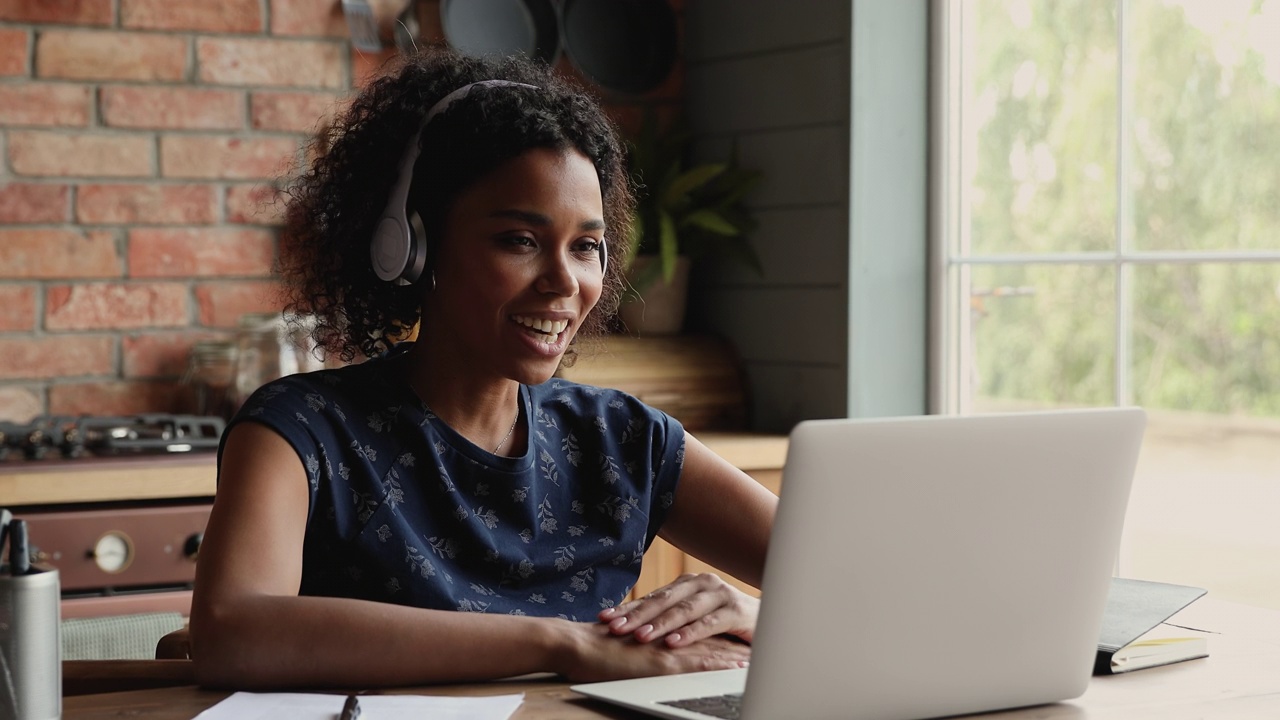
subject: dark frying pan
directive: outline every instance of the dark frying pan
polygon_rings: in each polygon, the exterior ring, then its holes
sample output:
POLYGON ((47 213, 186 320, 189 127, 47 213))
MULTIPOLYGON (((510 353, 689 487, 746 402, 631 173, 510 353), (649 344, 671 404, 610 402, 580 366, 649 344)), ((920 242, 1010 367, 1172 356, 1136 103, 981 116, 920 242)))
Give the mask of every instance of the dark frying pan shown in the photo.
POLYGON ((555 11, 548 0, 442 0, 440 8, 443 31, 450 45, 464 54, 476 56, 483 55, 509 55, 520 54, 551 64, 555 62, 559 52, 559 36, 555 11))
POLYGON ((566 53, 575 66, 596 84, 616 92, 641 95, 656 87, 669 75, 677 56, 677 24, 675 14, 667 0, 563 0, 561 15, 562 44, 566 53))

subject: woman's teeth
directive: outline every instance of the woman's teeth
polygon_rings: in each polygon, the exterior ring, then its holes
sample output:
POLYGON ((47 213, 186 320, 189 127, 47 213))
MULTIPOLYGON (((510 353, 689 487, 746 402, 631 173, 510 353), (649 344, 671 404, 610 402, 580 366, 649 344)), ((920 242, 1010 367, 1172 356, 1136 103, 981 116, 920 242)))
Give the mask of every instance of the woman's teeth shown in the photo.
POLYGON ((553 343, 557 338, 568 326, 568 321, 562 320, 552 320, 513 315, 512 318, 518 323, 540 334, 540 339, 547 344, 553 343))

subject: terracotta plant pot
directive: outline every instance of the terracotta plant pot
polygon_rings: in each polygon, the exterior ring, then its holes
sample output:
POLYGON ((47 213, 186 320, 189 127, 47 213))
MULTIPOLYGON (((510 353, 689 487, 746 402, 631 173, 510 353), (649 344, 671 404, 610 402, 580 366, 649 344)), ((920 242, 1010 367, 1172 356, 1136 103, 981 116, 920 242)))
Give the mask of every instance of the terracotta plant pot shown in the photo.
MULTIPOLYGON (((664 283, 660 277, 647 285, 639 293, 639 298, 626 301, 620 306, 619 315, 627 333, 637 336, 678 334, 682 330, 686 311, 690 260, 683 256, 678 258, 672 283, 664 283)), ((637 257, 629 270, 629 277, 643 277, 647 266, 658 261, 655 256, 642 255, 637 257)))

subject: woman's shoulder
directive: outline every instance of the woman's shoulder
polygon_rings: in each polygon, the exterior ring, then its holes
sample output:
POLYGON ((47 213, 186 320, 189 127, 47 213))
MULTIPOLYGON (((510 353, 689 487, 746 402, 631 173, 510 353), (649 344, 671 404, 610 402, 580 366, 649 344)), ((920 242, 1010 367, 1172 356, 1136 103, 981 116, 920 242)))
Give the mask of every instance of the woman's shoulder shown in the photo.
POLYGON ((532 407, 537 424, 566 432, 572 428, 579 437, 598 435, 607 443, 622 437, 632 441, 642 437, 660 438, 670 435, 683 435, 679 422, 666 413, 621 390, 578 383, 559 378, 553 378, 543 384, 529 387, 532 407))
POLYGON ((659 412, 632 395, 620 390, 579 383, 560 378, 553 378, 547 382, 529 387, 531 399, 534 406, 548 412, 600 415, 624 415, 651 414, 659 412))
POLYGON ((265 383, 246 399, 244 407, 250 410, 256 409, 260 412, 271 410, 290 412, 304 407, 312 412, 335 410, 340 413, 343 406, 356 407, 388 397, 391 392, 382 374, 376 371, 377 359, 365 363, 288 375, 265 383))

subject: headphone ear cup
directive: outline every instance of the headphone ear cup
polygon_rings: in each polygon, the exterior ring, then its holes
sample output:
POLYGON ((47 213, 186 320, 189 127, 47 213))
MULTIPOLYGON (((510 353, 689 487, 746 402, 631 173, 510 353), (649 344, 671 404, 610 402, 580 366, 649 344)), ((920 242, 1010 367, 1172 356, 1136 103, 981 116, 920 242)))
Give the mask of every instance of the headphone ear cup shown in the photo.
POLYGON ((401 284, 413 284, 422 278, 424 271, 428 265, 428 246, 425 229, 419 214, 415 211, 411 211, 407 215, 409 226, 409 238, 410 253, 400 280, 401 284))
POLYGON ((411 265, 413 250, 413 241, 412 232, 404 218, 393 213, 386 213, 380 220, 374 232, 370 248, 370 257, 375 274, 382 280, 390 282, 399 280, 411 265))
POLYGON ((602 271, 602 276, 607 275, 608 263, 608 252, 607 243, 602 237, 599 247, 599 252, 602 271))

